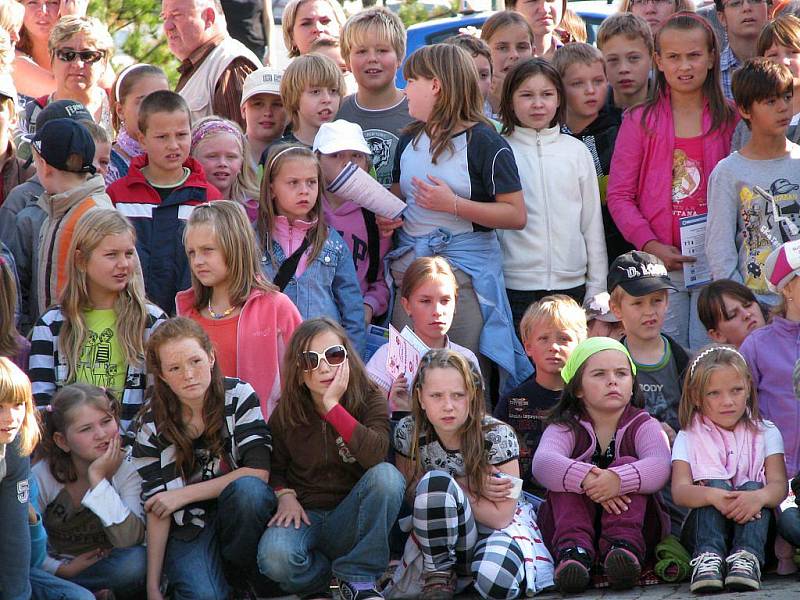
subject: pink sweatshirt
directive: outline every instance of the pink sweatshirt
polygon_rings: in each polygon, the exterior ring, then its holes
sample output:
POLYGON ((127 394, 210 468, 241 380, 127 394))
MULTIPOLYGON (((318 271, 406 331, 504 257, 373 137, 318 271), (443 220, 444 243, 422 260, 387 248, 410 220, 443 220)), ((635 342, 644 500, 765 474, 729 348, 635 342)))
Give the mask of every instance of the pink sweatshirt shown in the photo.
MULTIPOLYGON (((257 290, 252 292, 246 301, 239 316, 237 331, 237 377, 252 385, 259 398, 264 419, 268 420, 280 397, 281 383, 280 367, 286 347, 293 333, 303 320, 295 305, 287 296, 280 292, 265 292, 257 290)), ((194 306, 195 298, 194 291, 190 289, 178 293, 176 297, 177 315, 197 320, 198 312, 194 306)))
MULTIPOLYGON (((300 247, 308 231, 316 224, 316 220, 309 222, 297 219, 292 224, 285 216, 277 215, 272 228, 272 236, 278 242, 282 249, 286 258, 288 258, 300 247)), ((308 256, 312 249, 311 244, 302 255, 295 271, 295 278, 299 279, 306 269, 308 261, 308 256)))
MULTIPOLYGON (((645 128, 641 124, 643 106, 626 111, 616 140, 607 187, 607 205, 613 219, 623 236, 639 250, 648 242, 654 240, 673 246, 672 183, 673 156, 675 140, 671 103, 668 90, 659 100, 647 119, 645 128)), ((732 135, 739 118, 736 112, 735 118, 715 131, 703 136, 703 176, 706 182, 718 162, 729 155, 732 135)), ((711 125, 711 115, 707 102, 704 107, 702 129, 708 131, 711 125)))
MULTIPOLYGON (((574 459, 570 458, 575 448, 576 436, 570 428, 560 424, 551 424, 545 430, 533 459, 532 472, 536 480, 548 490, 583 494, 581 484, 594 465, 589 462, 596 446, 597 440, 592 423, 582 418, 579 423, 587 432, 591 441, 587 450, 574 459)), ((667 484, 671 471, 671 455, 668 441, 660 423, 650 416, 637 430, 635 440, 636 454, 640 460, 626 464, 608 468, 619 476, 621 481, 620 493, 652 494, 661 490, 667 484)), ((619 423, 615 438, 618 448, 626 429, 640 411, 626 409, 619 423)))
POLYGON ((389 290, 385 279, 383 261, 385 256, 391 247, 391 237, 385 238, 379 236, 379 264, 375 281, 371 283, 367 281, 367 277, 370 265, 370 256, 368 246, 369 238, 361 207, 350 201, 345 201, 335 210, 323 196, 323 206, 326 222, 340 233, 353 254, 357 274, 364 302, 372 307, 375 317, 388 311, 389 290))

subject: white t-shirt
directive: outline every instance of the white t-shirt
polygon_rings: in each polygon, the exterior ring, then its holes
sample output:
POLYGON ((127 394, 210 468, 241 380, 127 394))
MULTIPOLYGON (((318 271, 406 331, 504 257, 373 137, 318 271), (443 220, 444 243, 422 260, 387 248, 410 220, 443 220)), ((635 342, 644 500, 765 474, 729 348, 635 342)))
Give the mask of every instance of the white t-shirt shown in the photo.
MULTIPOLYGON (((784 453, 784 445, 781 433, 775 425, 769 420, 762 420, 764 437, 763 438, 765 447, 764 452, 764 458, 772 455, 784 453)), ((679 431, 674 442, 672 452, 672 461, 680 460, 685 462, 690 463, 689 454, 689 443, 687 435, 683 431, 679 431)))

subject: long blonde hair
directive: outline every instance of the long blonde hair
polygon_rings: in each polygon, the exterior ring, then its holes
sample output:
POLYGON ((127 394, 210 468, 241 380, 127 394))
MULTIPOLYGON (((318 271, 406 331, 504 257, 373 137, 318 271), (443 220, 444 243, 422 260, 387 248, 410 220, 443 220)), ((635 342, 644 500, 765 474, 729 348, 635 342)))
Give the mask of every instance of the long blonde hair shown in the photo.
MULTIPOLYGON (((260 264, 260 252, 253 230, 241 205, 233 201, 220 200, 195 207, 183 232, 183 244, 186 248, 186 239, 191 228, 205 225, 212 229, 228 270, 229 295, 232 306, 243 305, 254 289, 266 292, 276 291, 278 287, 264 279, 260 264)), ((198 311, 208 305, 213 289, 203 285, 192 272, 191 278, 195 299, 195 307, 198 311)))
POLYGON ((443 152, 455 150, 452 139, 458 127, 466 123, 479 123, 490 124, 483 112, 483 98, 478 87, 478 73, 473 60, 466 50, 451 44, 435 44, 421 47, 409 56, 403 67, 403 74, 406 80, 413 78, 437 79, 440 84, 440 92, 437 96, 429 118, 427 122, 414 121, 404 130, 413 136, 413 144, 415 148, 423 132, 430 138, 432 154, 432 163, 435 164, 443 152))
POLYGON ((756 390, 752 380, 750 369, 743 357, 734 346, 715 344, 706 347, 693 359, 686 373, 683 385, 683 391, 678 412, 678 417, 681 428, 685 429, 689 427, 695 414, 701 414, 707 385, 711 375, 717 369, 728 367, 733 368, 744 380, 747 387, 747 407, 741 419, 748 427, 755 428, 757 422, 761 421, 756 390))
POLYGON ((482 495, 485 487, 485 479, 489 465, 485 450, 485 432, 496 427, 496 423, 484 423, 485 405, 481 376, 463 355, 448 349, 436 349, 428 352, 421 361, 412 385, 412 402, 411 411, 414 421, 410 459, 415 463, 415 476, 410 479, 416 481, 416 476, 424 473, 419 448, 420 437, 430 440, 436 439, 435 431, 420 403, 420 398, 428 372, 433 369, 455 369, 463 379, 468 400, 468 414, 465 422, 460 429, 460 449, 464 462, 464 467, 469 489, 478 496, 482 495))
POLYGON ((199 144, 206 140, 211 140, 215 137, 226 133, 234 136, 237 142, 238 148, 242 158, 242 166, 231 186, 229 199, 243 204, 258 197, 259 189, 258 178, 250 160, 250 149, 246 137, 237 123, 214 115, 210 115, 195 122, 192 127, 192 134, 191 155, 196 157, 196 151, 199 144))
POLYGON ((31 384, 26 374, 9 359, 5 357, 0 357, 0 403, 15 405, 25 404, 25 416, 19 434, 19 451, 22 456, 26 456, 32 453, 40 438, 41 434, 33 399, 31 384))
MULTIPOLYGON (((64 319, 59 335, 59 351, 66 361, 68 370, 66 383, 75 382, 77 364, 88 334, 84 312, 91 308, 86 270, 86 265, 92 253, 106 236, 130 233, 135 243, 135 230, 129 220, 114 209, 96 209, 86 213, 78 222, 68 251, 66 284, 59 302, 64 319)), ((142 273, 138 258, 125 289, 120 292, 114 305, 118 340, 126 362, 130 365, 141 365, 144 361, 144 333, 148 317, 142 273)))
POLYGON ((271 190, 272 179, 277 176, 285 162, 295 159, 312 161, 316 166, 318 178, 318 192, 314 205, 310 211, 310 219, 316 219, 316 224, 306 234, 310 243, 311 251, 307 261, 311 262, 320 254, 328 236, 328 231, 322 208, 322 201, 324 178, 318 159, 310 149, 298 144, 279 144, 271 146, 267 159, 261 184, 259 208, 258 227, 259 239, 263 240, 265 255, 270 258, 273 265, 277 267, 278 262, 273 250, 273 235, 272 230, 277 214, 271 190))

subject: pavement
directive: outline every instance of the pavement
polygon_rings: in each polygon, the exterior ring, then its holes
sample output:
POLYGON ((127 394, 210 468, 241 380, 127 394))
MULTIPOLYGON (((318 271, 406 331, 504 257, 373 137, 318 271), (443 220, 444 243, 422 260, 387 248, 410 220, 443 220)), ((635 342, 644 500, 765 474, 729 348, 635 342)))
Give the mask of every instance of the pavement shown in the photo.
MULTIPOLYGON (((607 588, 590 590, 579 595, 572 595, 569 599, 592 600, 606 599, 621 600, 671 600, 689 598, 706 598, 716 600, 748 599, 753 600, 800 600, 800 580, 796 575, 781 577, 774 575, 767 575, 762 582, 762 589, 757 592, 722 593, 702 596, 696 596, 690 593, 688 583, 678 584, 663 584, 639 587, 623 592, 611 590, 607 588)), ((565 598, 561 594, 554 592, 537 595, 536 599, 551 600, 565 598)), ((480 596, 475 592, 457 595, 457 600, 481 600, 480 596)), ((275 598, 270 600, 298 600, 298 596, 284 596, 279 599, 275 598)))

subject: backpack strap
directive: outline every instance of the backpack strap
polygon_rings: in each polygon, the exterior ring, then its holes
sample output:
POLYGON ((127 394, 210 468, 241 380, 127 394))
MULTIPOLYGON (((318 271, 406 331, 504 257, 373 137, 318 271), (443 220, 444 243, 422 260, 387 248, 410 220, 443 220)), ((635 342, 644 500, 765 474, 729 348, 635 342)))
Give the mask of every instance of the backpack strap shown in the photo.
POLYGON ((278 287, 281 292, 285 289, 291 279, 295 275, 300 259, 310 244, 308 237, 305 237, 299 248, 281 264, 272 282, 278 287))
POLYGON ((367 275, 367 283, 374 283, 377 279, 380 262, 380 237, 375 215, 372 211, 362 207, 361 211, 364 219, 367 232, 368 242, 369 265, 367 275))

